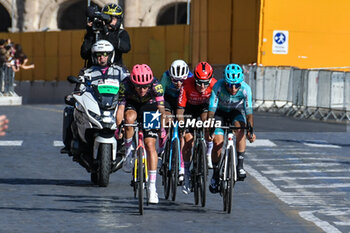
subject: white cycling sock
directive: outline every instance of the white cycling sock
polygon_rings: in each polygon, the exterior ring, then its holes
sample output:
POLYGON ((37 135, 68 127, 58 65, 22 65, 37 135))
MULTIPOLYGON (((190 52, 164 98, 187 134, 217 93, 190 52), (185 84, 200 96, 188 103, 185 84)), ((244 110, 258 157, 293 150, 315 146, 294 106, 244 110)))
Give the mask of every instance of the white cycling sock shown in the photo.
POLYGON ((206 142, 207 144, 207 153, 205 154, 210 155, 212 154, 213 145, 213 141, 208 141, 206 142))
POLYGON ((149 170, 149 177, 150 183, 149 190, 152 191, 156 191, 156 177, 157 171, 155 170, 149 170))

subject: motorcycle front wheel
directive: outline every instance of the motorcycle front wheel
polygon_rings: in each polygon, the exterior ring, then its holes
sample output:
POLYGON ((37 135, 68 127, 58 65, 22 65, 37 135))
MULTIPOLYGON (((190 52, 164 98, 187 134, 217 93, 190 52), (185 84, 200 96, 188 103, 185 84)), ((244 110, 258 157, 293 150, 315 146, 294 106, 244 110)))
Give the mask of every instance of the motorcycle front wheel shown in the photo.
POLYGON ((112 153, 112 149, 110 144, 100 144, 98 154, 99 165, 98 174, 99 179, 98 183, 100 187, 107 187, 109 183, 109 177, 111 170, 111 163, 112 153))

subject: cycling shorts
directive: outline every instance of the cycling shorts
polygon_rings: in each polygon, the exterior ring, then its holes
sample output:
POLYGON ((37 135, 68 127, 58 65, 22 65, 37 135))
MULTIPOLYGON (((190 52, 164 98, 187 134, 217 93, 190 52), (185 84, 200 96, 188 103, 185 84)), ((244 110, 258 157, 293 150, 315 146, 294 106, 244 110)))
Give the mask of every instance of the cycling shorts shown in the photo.
MULTIPOLYGON (((125 107, 125 111, 129 110, 133 110, 136 111, 137 115, 137 121, 140 122, 144 122, 143 115, 144 117, 144 112, 154 112, 158 110, 157 103, 144 103, 130 102, 131 101, 127 102, 125 107)), ((157 138, 158 132, 160 130, 156 129, 143 129, 144 138, 150 137, 155 138, 157 138)))
MULTIPOLYGON (((243 115, 241 111, 237 110, 233 110, 230 112, 226 112, 218 110, 215 113, 215 121, 221 121, 221 125, 223 126, 227 124, 231 124, 232 125, 237 121, 242 122, 246 124, 246 117, 243 115)), ((216 128, 214 134, 217 135, 224 135, 224 130, 220 128, 216 128)))

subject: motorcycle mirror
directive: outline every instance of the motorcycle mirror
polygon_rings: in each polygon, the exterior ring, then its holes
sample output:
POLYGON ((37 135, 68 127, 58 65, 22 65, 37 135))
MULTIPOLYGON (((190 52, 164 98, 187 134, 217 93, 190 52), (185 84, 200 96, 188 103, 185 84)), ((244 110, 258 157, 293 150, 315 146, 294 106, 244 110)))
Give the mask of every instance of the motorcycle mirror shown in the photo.
POLYGON ((82 83, 77 77, 73 76, 68 76, 67 79, 70 83, 74 83, 81 84, 82 83))

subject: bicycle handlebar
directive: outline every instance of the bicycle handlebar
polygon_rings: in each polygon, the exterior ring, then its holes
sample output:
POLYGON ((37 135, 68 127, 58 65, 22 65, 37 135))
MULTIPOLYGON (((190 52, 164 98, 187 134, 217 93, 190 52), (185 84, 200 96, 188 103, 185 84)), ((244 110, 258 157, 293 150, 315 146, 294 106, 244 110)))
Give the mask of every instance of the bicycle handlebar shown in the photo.
MULTIPOLYGON (((248 121, 247 125, 242 127, 242 126, 239 127, 231 125, 227 126, 217 126, 216 128, 227 129, 231 130, 246 129, 248 133, 249 131, 252 136, 253 132, 253 127, 251 126, 249 122, 248 121)), ((215 128, 212 128, 210 131, 211 136, 214 133, 215 129, 215 128)))

